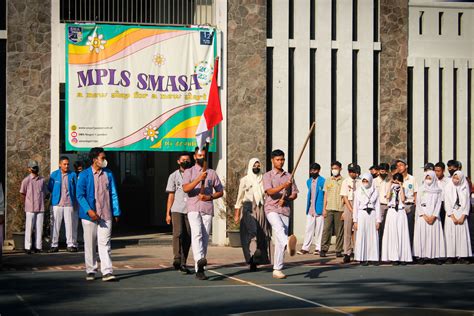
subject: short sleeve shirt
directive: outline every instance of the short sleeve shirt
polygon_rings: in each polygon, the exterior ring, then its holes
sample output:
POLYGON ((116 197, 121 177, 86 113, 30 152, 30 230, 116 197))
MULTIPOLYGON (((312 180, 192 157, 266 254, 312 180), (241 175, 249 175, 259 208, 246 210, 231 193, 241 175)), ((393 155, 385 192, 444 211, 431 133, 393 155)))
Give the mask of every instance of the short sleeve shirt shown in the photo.
POLYGON ((354 193, 355 190, 360 187, 361 182, 360 178, 353 179, 350 177, 344 179, 341 185, 341 189, 340 194, 342 196, 347 196, 347 197, 349 201, 353 201, 354 193), (356 184, 354 188, 354 180, 356 184))
MULTIPOLYGON (((275 169, 271 170, 263 175, 263 184, 265 193, 269 189, 277 187, 291 180, 291 174, 284 171, 280 172, 275 169)), ((264 209, 266 213, 275 212, 286 216, 290 216, 290 207, 286 204, 282 207, 277 204, 285 192, 285 190, 283 190, 273 195, 266 194, 265 199, 265 204, 264 209)), ((288 196, 294 193, 299 193, 298 189, 294 181, 291 188, 287 193, 287 197, 288 196)))
POLYGON ((20 192, 25 195, 25 212, 31 212, 35 213, 40 212, 44 212, 44 200, 46 196, 47 188, 47 184, 44 178, 40 176, 35 176, 31 174, 22 180, 20 192))
POLYGON ((342 206, 341 190, 343 179, 342 177, 338 178, 332 177, 325 181, 324 190, 327 197, 327 201, 326 210, 339 211, 343 211, 342 206))
POLYGON ((183 183, 183 173, 178 169, 169 176, 166 189, 166 193, 174 193, 174 199, 173 204, 171 207, 171 212, 182 213, 186 213, 186 208, 187 194, 183 191, 182 187, 183 183))
POLYGON ((404 179, 403 186, 406 199, 405 204, 408 203, 414 203, 414 196, 418 191, 418 185, 417 185, 415 177, 411 175, 409 175, 404 179))

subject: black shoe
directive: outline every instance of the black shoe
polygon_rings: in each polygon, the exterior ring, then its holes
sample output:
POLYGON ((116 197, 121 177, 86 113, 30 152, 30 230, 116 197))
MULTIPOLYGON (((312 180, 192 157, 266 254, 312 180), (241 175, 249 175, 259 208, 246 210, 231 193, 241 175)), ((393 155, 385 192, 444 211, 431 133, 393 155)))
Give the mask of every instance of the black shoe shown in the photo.
POLYGON ((257 266, 257 264, 261 264, 262 260, 262 254, 261 250, 257 249, 256 249, 251 259, 251 263, 255 263, 257 266))
POLYGON ((24 252, 29 255, 31 255, 33 252, 32 253, 31 249, 25 249, 24 252))
POLYGON ((394 266, 399 266, 400 264, 400 262, 398 261, 393 261, 392 264, 394 266))
POLYGON ((378 266, 379 266, 379 261, 373 261, 372 260, 371 265, 378 266))
POLYGON ((37 253, 41 253, 44 251, 41 249, 35 249, 34 252, 37 253))
POLYGON ((200 272, 204 273, 204 268, 207 264, 207 262, 206 258, 201 258, 197 263, 198 269, 198 273, 200 272))
POLYGON ((470 264, 470 262, 465 258, 460 258, 458 261, 459 264, 470 264))
POLYGON ((174 259, 173 264, 174 269, 176 270, 180 270, 181 264, 181 260, 179 259, 174 259))
POLYGON ((197 272, 196 275, 196 279, 201 280, 206 280, 208 279, 204 272, 197 272))
POLYGON ((320 251, 320 252, 319 256, 322 257, 327 257, 327 252, 325 251, 320 251))
POLYGON ((186 275, 191 274, 191 271, 187 268, 185 267, 187 266, 181 266, 179 269, 182 274, 186 275))
POLYGON ((448 258, 445 263, 448 264, 453 264, 454 263, 454 259, 452 258, 448 258))
POLYGON ((55 253, 59 251, 58 247, 51 247, 48 252, 51 253, 55 253))
POLYGON ((78 251, 77 247, 67 247, 67 252, 69 252, 73 253, 78 252, 78 251))
POLYGON ((256 272, 257 270, 257 264, 256 264, 252 262, 251 264, 250 262, 250 268, 249 266, 250 272, 256 272))
POLYGON ((407 264, 407 262, 403 261, 402 261, 399 263, 403 266, 406 266, 407 264))
POLYGON ((116 277, 113 274, 109 273, 102 277, 102 281, 107 282, 116 281, 116 277))
POLYGON ((438 265, 442 265, 444 263, 438 258, 437 257, 434 261, 434 264, 438 265))
POLYGON ((421 258, 417 260, 417 263, 421 265, 425 265, 426 264, 426 260, 423 258, 421 258))
POLYGON ((343 257, 343 254, 340 252, 336 252, 336 257, 343 257))
POLYGON ((363 266, 368 266, 369 264, 369 262, 367 261, 363 261, 365 262, 361 262, 360 265, 363 266))
POLYGON ((95 279, 95 273, 88 273, 86 277, 86 281, 94 281, 95 279))
POLYGON ((350 263, 351 260, 349 255, 344 255, 343 263, 348 264, 346 263, 350 263))

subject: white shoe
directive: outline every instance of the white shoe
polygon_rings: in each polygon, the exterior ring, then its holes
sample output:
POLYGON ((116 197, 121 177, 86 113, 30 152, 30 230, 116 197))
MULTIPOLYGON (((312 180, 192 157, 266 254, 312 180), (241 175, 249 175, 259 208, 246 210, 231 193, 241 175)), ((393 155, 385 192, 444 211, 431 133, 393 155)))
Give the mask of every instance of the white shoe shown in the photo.
POLYGON ((273 278, 278 279, 285 279, 286 277, 286 275, 280 270, 273 270, 273 278))
POLYGON ((287 250, 290 256, 294 256, 296 253, 296 251, 297 239, 295 235, 292 235, 288 237, 288 239, 287 250))

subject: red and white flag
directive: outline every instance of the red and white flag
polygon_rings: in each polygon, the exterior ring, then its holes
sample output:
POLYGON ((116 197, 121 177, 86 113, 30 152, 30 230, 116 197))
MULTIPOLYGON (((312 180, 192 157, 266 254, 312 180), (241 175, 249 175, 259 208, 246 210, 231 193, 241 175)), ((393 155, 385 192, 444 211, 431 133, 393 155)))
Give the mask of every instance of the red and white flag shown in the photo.
POLYGON ((209 94, 208 102, 203 114, 200 119, 198 127, 196 131, 196 137, 197 145, 201 151, 207 143, 210 143, 212 129, 223 120, 220 102, 217 82, 218 74, 218 58, 215 59, 214 71, 210 89, 209 94))

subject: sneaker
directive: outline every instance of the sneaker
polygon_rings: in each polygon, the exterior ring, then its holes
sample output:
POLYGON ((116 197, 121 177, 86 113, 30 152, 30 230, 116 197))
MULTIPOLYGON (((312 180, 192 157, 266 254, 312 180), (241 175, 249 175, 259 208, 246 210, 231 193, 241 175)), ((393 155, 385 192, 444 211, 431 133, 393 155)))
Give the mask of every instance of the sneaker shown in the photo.
POLYGON ((88 273, 86 277, 86 281, 94 281, 95 279, 95 273, 88 273))
POLYGON ((315 255, 319 255, 320 251, 318 250, 316 250, 312 253, 315 255))
POLYGON ((302 250, 297 251, 297 254, 300 255, 305 255, 309 253, 309 251, 301 249, 302 250))
POLYGON ((58 247, 51 247, 48 252, 51 253, 55 253, 59 251, 58 247))
POLYGON ((67 252, 72 252, 70 253, 78 252, 78 251, 77 247, 67 247, 67 252))
POLYGON ((348 264, 346 263, 350 263, 351 260, 349 255, 344 255, 343 263, 348 264))
POLYGON ((181 266, 181 260, 179 259, 174 259, 173 264, 173 266, 175 270, 179 270, 181 266))
POLYGON ((110 274, 107 274, 102 277, 102 281, 107 282, 116 280, 116 278, 113 274, 109 273, 110 274))
POLYGON ((197 263, 198 269, 198 273, 200 272, 204 273, 204 268, 207 264, 207 262, 206 258, 202 258, 200 259, 199 259, 197 263))
POLYGON ((326 251, 320 251, 320 252, 319 256, 322 257, 327 257, 327 255, 326 251))
POLYGON ((273 278, 278 279, 285 279, 286 277, 286 275, 280 270, 273 270, 273 278))
POLYGON ((340 252, 336 252, 336 257, 343 257, 343 254, 340 252))
POLYGON ((31 249, 25 249, 24 252, 29 255, 31 255, 33 252, 32 253, 31 249))
POLYGON ((292 235, 288 237, 288 240, 287 249, 290 256, 294 256, 296 253, 296 248, 297 240, 296 236, 292 235))
POLYGON ((208 279, 204 272, 202 271, 198 271, 196 274, 196 279, 201 280, 206 280, 208 279))
POLYGON ((252 262, 251 264, 250 262, 250 268, 249 266, 250 272, 256 272, 257 270, 257 264, 256 264, 252 262))
POLYGON ((183 266, 180 267, 179 270, 181 273, 186 275, 191 274, 191 271, 183 265, 183 266))

